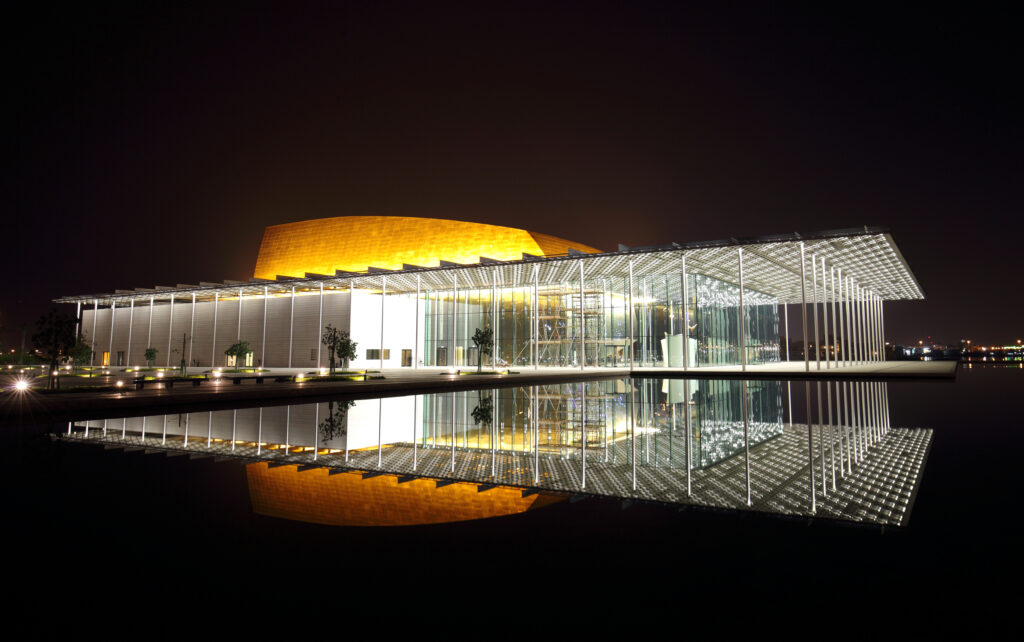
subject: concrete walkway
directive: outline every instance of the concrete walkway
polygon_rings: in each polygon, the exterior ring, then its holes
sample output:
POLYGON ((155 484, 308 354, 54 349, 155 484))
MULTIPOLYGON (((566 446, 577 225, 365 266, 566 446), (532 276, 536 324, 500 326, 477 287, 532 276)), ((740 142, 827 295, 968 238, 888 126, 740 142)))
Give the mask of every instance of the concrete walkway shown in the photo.
MULTIPOLYGON (((582 371, 577 368, 521 368, 516 374, 498 375, 453 374, 446 368, 413 369, 382 370, 384 379, 361 381, 299 382, 276 383, 271 377, 282 374, 294 374, 300 370, 274 369, 262 385, 249 378, 235 385, 230 379, 210 380, 197 387, 179 384, 170 389, 148 381, 145 390, 126 389, 121 392, 71 392, 44 394, 36 391, 14 392, 12 379, 0 380, 0 426, 47 423, 100 418, 107 416, 127 417, 175 412, 186 406, 192 411, 205 411, 239 407, 284 405, 340 398, 359 399, 434 393, 483 388, 501 388, 553 384, 564 382, 630 377, 629 369, 591 368, 582 371)), ((646 378, 834 379, 845 378, 877 380, 898 379, 951 379, 955 377, 957 362, 888 362, 838 368, 816 370, 812 362, 810 372, 805 372, 803 361, 749 366, 745 374, 739 366, 704 367, 687 371, 676 368, 635 368, 632 376, 646 378)), ((88 380, 100 386, 112 386, 117 379, 127 380, 126 372, 88 380)))

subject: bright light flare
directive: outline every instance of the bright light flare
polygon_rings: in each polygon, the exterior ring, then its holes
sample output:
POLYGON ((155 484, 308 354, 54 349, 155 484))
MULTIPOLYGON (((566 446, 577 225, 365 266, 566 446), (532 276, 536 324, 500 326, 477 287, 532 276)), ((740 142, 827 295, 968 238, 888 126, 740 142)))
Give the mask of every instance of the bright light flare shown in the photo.
POLYGON ((27 390, 29 386, 27 381, 23 379, 18 379, 15 384, 14 388, 18 391, 23 391, 27 390))

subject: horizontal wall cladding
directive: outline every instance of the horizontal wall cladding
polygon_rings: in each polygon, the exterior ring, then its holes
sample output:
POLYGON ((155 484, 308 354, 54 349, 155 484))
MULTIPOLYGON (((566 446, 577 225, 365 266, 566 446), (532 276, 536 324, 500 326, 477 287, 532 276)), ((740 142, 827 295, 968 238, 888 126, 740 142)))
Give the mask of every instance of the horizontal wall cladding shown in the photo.
POLYGON ((320 344, 320 336, 318 332, 320 320, 320 307, 321 297, 317 295, 295 296, 292 367, 312 369, 318 367, 318 348, 320 344))

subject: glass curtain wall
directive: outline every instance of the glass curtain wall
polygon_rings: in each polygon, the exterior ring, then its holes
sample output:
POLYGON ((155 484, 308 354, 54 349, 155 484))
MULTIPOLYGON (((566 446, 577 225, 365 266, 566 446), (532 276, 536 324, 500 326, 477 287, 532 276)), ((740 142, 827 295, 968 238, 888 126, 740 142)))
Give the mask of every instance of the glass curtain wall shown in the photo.
MULTIPOLYGON (((452 290, 427 292, 424 296, 424 334, 423 365, 467 367, 477 366, 477 349, 471 338, 477 329, 493 328, 497 352, 496 364, 490 351, 481 356, 484 367, 527 367, 536 362, 543 367, 590 367, 626 367, 630 359, 628 301, 628 279, 622 276, 586 279, 581 290, 579 280, 538 284, 535 313, 534 286, 458 289, 456 301, 452 290), (584 347, 581 354, 581 330, 584 347)), ((687 274, 689 327, 685 329, 681 274, 633 277, 633 348, 636 365, 651 367, 683 367, 685 344, 690 367, 740 364, 739 317, 739 286, 699 274, 687 274)), ((774 362, 780 359, 778 300, 749 288, 744 293, 747 364, 774 362)))

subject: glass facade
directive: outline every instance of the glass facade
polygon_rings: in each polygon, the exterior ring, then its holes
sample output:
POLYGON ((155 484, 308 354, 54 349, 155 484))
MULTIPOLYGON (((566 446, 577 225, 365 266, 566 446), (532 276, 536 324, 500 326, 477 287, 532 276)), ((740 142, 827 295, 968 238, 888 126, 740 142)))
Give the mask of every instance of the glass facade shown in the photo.
MULTIPOLYGON (((659 367, 682 367, 685 353, 691 367, 741 364, 739 286, 700 274, 688 274, 685 288, 689 327, 684 327, 684 289, 680 273, 633 278, 632 311, 629 315, 629 278, 613 277, 524 286, 442 290, 422 293, 424 325, 422 365, 428 366, 476 367, 479 358, 486 367, 523 367, 533 365, 552 367, 627 367, 632 349, 636 366, 659 367), (495 347, 480 356, 472 338, 477 329, 493 329, 495 347), (634 340, 630 345, 630 324, 634 340)), ((780 359, 778 299, 754 290, 744 289, 743 308, 747 364, 771 363, 780 359)))

